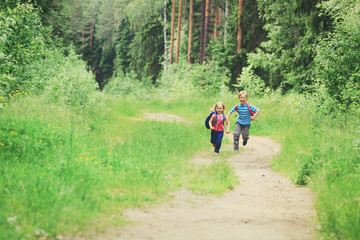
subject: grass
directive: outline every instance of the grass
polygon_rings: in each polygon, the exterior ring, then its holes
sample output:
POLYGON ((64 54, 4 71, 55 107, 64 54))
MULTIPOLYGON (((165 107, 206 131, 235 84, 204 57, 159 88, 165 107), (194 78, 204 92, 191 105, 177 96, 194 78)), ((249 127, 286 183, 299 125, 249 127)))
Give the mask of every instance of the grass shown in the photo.
POLYGON ((281 143, 282 150, 278 157, 272 161, 273 168, 290 178, 295 183, 301 185, 308 185, 316 194, 315 205, 317 212, 320 237, 326 239, 360 239, 360 162, 359 143, 360 139, 359 122, 359 117, 356 113, 348 114, 334 113, 330 116, 318 111, 316 99, 306 99, 302 96, 296 95, 290 95, 285 97, 265 98, 260 100, 259 105, 262 110, 256 130, 269 135, 281 143))
MULTIPOLYGON (((233 188, 238 182, 227 159, 233 152, 225 146, 232 141, 224 137, 224 146, 218 159, 213 157, 209 141, 209 131, 204 128, 204 120, 213 104, 220 100, 230 109, 238 102, 235 95, 225 95, 220 99, 211 98, 158 100, 144 101, 107 97, 99 108, 88 111, 73 111, 53 105, 44 105, 44 99, 17 96, 0 111, 0 236, 4 239, 14 239, 55 238, 61 235, 92 235, 113 225, 126 224, 126 220, 122 218, 123 208, 149 206, 168 199, 167 193, 182 188, 186 188, 196 192, 218 194, 233 188), (136 120, 143 117, 143 111, 172 113, 187 119, 184 123, 145 121, 136 120), (190 159, 198 154, 202 154, 214 161, 209 165, 195 165, 190 163, 190 159)), ((274 95, 258 99, 249 99, 250 103, 260 108, 261 112, 250 130, 250 140, 252 135, 270 136, 282 144, 282 151, 272 162, 273 169, 279 171, 297 184, 310 186, 316 194, 315 204, 321 238, 328 239, 360 239, 360 210, 359 119, 356 114, 327 114, 317 111, 316 100, 297 95, 282 96, 274 95)), ((233 130, 235 120, 231 118, 231 130, 233 130)))
MULTIPOLYGON (((191 164, 189 160, 199 151, 206 150, 212 153, 208 143, 209 133, 199 121, 200 114, 192 116, 191 111, 181 115, 188 119, 188 123, 176 123, 135 120, 142 117, 142 111, 166 111, 168 104, 161 107, 161 102, 148 103, 108 97, 101 108, 85 112, 76 112, 53 105, 44 105, 44 99, 28 96, 15 98, 0 112, 0 192, 0 225, 0 235, 5 239, 13 239, 54 238, 70 234, 85 235, 101 231, 114 224, 125 224, 122 214, 123 208, 147 206, 166 200, 168 192, 183 188, 187 188, 197 192, 219 194, 237 184, 230 165, 226 161, 227 154, 223 154, 223 160, 208 166, 198 166, 191 164), (90 222, 96 222, 96 230, 93 226, 90 222)), ((187 109, 185 104, 177 112, 187 109)))

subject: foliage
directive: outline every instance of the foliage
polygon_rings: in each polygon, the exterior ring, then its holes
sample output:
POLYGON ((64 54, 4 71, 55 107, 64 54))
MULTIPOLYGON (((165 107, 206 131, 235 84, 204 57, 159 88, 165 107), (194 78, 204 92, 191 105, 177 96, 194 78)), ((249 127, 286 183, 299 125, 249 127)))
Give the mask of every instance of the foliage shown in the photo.
POLYGON ((160 73, 162 67, 161 63, 163 59, 164 43, 162 34, 163 29, 161 16, 157 13, 145 17, 141 23, 138 30, 134 33, 134 37, 132 42, 130 45, 130 54, 131 56, 130 69, 136 72, 140 79, 149 78, 153 80, 151 81, 155 84, 158 77, 160 73))
POLYGON ((87 66, 71 50, 66 57, 63 52, 52 45, 51 41, 46 40, 49 34, 43 26, 42 26, 38 12, 33 8, 31 4, 22 4, 13 9, 9 8, 1 12, 1 25, 5 26, 1 31, 0 53, 2 58, 0 73, 0 93, 3 95, 14 95, 13 92, 24 92, 34 94, 45 94, 47 97, 47 101, 73 107, 84 108, 88 107, 90 103, 96 101, 96 83, 91 73, 87 72, 87 66))
POLYGON ((325 85, 326 89, 331 97, 335 99, 342 109, 350 111, 358 111, 360 103, 360 90, 359 86, 360 82, 360 30, 359 26, 360 18, 360 3, 351 0, 345 1, 341 1, 342 7, 334 8, 334 5, 338 5, 339 1, 332 0, 321 4, 325 14, 329 14, 333 19, 334 25, 334 30, 325 35, 319 42, 316 47, 315 67, 318 79, 320 83, 325 85))
POLYGON ((150 0, 146 1, 140 0, 130 0, 132 1, 127 1, 126 5, 124 8, 124 12, 127 14, 125 15, 129 20, 130 24, 134 27, 139 25, 143 21, 138 20, 143 19, 149 16, 155 14, 153 13, 161 14, 163 10, 164 2, 163 0, 150 0))
POLYGON ((265 24, 264 29, 268 32, 267 41, 261 43, 261 47, 257 49, 255 53, 249 53, 249 61, 256 71, 257 74, 265 81, 266 85, 274 89, 281 87, 285 90, 294 88, 300 92, 304 86, 313 84, 313 52, 312 47, 322 26, 319 22, 323 21, 318 16, 318 9, 316 9, 316 1, 302 0, 293 0, 289 2, 280 0, 272 1, 262 0, 258 2, 260 11, 265 24))
POLYGON ((45 56, 46 48, 46 32, 44 27, 42 27, 38 13, 30 4, 19 4, 14 9, 8 8, 0 10, 0 59, 0 93, 9 95, 11 91, 19 90, 22 91, 28 91, 23 86, 23 80, 16 75, 28 64, 45 56))
POLYGON ((238 88, 238 91, 242 91, 244 90, 256 96, 263 96, 265 92, 265 83, 261 80, 259 76, 255 75, 251 65, 250 66, 243 68, 242 74, 240 76, 237 81, 239 83, 233 85, 238 88))
POLYGON ((96 93, 97 85, 91 72, 87 71, 87 65, 72 51, 66 58, 60 50, 53 50, 46 58, 35 61, 27 65, 22 74, 22 79, 31 79, 27 82, 26 89, 32 93, 39 94, 45 94, 48 100, 53 103, 63 104, 66 106, 81 108, 85 108, 89 107, 99 100, 96 93))
POLYGON ((228 73, 226 69, 218 65, 217 62, 210 62, 207 64, 202 65, 198 64, 193 64, 189 65, 185 60, 181 60, 178 64, 170 65, 168 71, 164 72, 163 73, 160 80, 158 89, 159 95, 167 97, 174 96, 196 96, 200 95, 211 96, 218 95, 227 92, 225 84, 229 83, 228 73))
POLYGON ((265 40, 266 33, 263 29, 263 24, 258 13, 257 4, 255 0, 243 1, 243 9, 240 23, 242 28, 242 48, 240 54, 236 53, 237 45, 237 34, 238 12, 238 1, 230 1, 229 7, 230 9, 230 13, 228 17, 223 20, 227 22, 217 27, 220 29, 226 28, 227 32, 226 39, 225 38, 225 33, 221 34, 217 39, 212 38, 209 43, 206 51, 209 59, 218 62, 220 66, 227 68, 231 75, 231 80, 230 89, 233 89, 233 84, 237 83, 238 74, 242 71, 243 68, 247 66, 247 57, 246 53, 252 52, 259 47, 261 42, 265 40))
POLYGON ((115 45, 116 57, 114 61, 114 72, 115 74, 120 71, 124 73, 128 72, 131 61, 130 49, 130 45, 134 36, 134 35, 130 30, 130 24, 129 22, 126 18, 121 21, 117 34, 116 44, 115 45))
POLYGON ((145 80, 141 81, 139 81, 137 76, 135 72, 131 71, 128 73, 124 74, 124 73, 120 71, 120 72, 111 78, 110 82, 105 86, 104 91, 112 95, 125 97, 126 96, 133 96, 137 98, 135 99, 148 99, 151 94, 151 83, 147 83, 145 80))

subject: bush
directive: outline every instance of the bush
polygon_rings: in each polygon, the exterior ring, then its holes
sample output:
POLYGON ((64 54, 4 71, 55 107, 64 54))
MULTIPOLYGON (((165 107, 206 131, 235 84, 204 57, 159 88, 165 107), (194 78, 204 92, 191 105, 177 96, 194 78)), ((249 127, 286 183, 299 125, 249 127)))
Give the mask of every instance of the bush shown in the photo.
POLYGON ((250 92, 253 94, 251 95, 259 96, 263 96, 265 92, 265 84, 261 79, 259 76, 255 75, 251 65, 250 66, 243 68, 243 70, 239 78, 238 79, 238 84, 234 84, 234 86, 238 88, 239 91, 246 90, 244 91, 250 92))
POLYGON ((27 80, 22 83, 25 88, 32 93, 39 94, 45 94, 49 102, 56 102, 67 106, 84 108, 90 105, 94 102, 99 100, 96 93, 97 84, 93 75, 87 69, 86 63, 79 58, 72 50, 68 56, 64 56, 62 52, 58 50, 53 50, 48 52, 45 58, 33 62, 24 67, 20 77, 27 80))
POLYGON ((23 67, 32 62, 43 57, 45 53, 46 45, 46 30, 42 25, 39 15, 31 4, 19 4, 16 8, 12 9, 9 8, 0 10, 0 60, 0 94, 6 95, 10 95, 11 91, 20 90, 26 90, 22 85, 23 79, 16 75, 18 74, 23 67))
POLYGON ((104 92, 117 96, 134 96, 138 99, 148 99, 151 94, 152 89, 151 88, 151 84, 146 82, 147 81, 141 81, 137 80, 137 76, 135 72, 133 71, 128 72, 130 73, 125 74, 121 71, 116 75, 114 76, 104 88, 104 92))
POLYGON ((199 94, 210 95, 214 95, 225 92, 227 88, 225 85, 229 82, 228 71, 224 68, 220 67, 216 62, 211 62, 202 65, 198 64, 194 64, 190 65, 185 61, 181 61, 177 64, 170 65, 168 70, 162 74, 161 78, 159 82, 159 94, 163 96, 181 95, 184 96, 198 96, 199 94))
POLYGON ((315 59, 317 75, 320 83, 325 85, 327 91, 330 95, 336 101, 338 106, 344 110, 352 111, 359 109, 360 101, 360 90, 359 86, 360 78, 360 30, 359 26, 360 18, 360 3, 351 0, 341 1, 342 8, 335 7, 341 2, 335 0, 323 2, 322 7, 327 15, 328 14, 333 18, 334 26, 334 31, 323 37, 316 47, 316 55, 315 59))

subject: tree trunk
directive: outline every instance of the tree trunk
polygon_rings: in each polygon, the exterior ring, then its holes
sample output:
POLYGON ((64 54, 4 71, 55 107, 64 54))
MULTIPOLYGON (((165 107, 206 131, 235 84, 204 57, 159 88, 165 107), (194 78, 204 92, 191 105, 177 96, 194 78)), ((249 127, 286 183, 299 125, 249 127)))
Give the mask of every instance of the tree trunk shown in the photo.
POLYGON ((150 80, 151 78, 151 69, 152 71, 151 66, 151 52, 149 48, 148 49, 148 55, 149 53, 148 60, 149 65, 148 68, 148 76, 150 80))
POLYGON ((190 6, 189 23, 189 32, 188 49, 188 64, 191 64, 191 60, 192 44, 192 40, 193 24, 193 0, 190 0, 190 6))
POLYGON ((202 64, 204 60, 204 44, 205 26, 205 1, 207 0, 201 0, 201 26, 200 43, 200 64, 202 64))
POLYGON ((177 46, 176 59, 176 63, 178 63, 179 59, 179 54, 180 42, 181 36, 180 38, 181 31, 180 33, 181 28, 181 24, 182 10, 183 0, 180 0, 179 12, 178 17, 178 21, 177 38, 177 46))
POLYGON ((176 1, 177 0, 171 0, 173 1, 172 8, 172 12, 171 29, 171 35, 170 52, 170 64, 174 63, 173 62, 173 52, 174 38, 174 34, 175 18, 176 1))
POLYGON ((243 0, 239 0, 238 13, 238 24, 237 28, 238 26, 237 41, 237 54, 239 54, 241 49, 242 39, 242 29, 240 25, 241 24, 240 20, 241 21, 242 10, 243 4, 243 0))
POLYGON ((217 31, 219 19, 219 6, 220 5, 216 4, 215 15, 215 19, 214 34, 214 38, 217 39, 218 37, 218 31, 217 31))
POLYGON ((94 34, 94 23, 90 23, 90 51, 92 51, 93 36, 94 34))
POLYGON ((228 0, 226 0, 225 11, 225 19, 224 34, 224 45, 226 45, 227 41, 227 28, 229 15, 229 11, 228 0))
POLYGON ((206 50, 208 42, 209 23, 210 13, 210 0, 206 0, 205 18, 205 22, 204 39, 204 60, 206 60, 206 50))
POLYGON ((85 34, 84 31, 84 27, 82 27, 82 49, 84 49, 85 42, 84 39, 85 34))
POLYGON ((167 69, 167 65, 166 61, 167 57, 167 47, 166 34, 167 36, 166 25, 167 21, 166 19, 167 17, 166 12, 167 4, 167 0, 164 0, 164 71, 168 70, 167 69))

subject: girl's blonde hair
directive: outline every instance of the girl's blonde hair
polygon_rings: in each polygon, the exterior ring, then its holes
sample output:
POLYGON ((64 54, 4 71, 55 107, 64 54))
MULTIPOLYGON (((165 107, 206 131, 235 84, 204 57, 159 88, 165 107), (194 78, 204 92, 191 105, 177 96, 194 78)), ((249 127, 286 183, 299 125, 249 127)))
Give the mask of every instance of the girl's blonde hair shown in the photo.
POLYGON ((248 93, 245 91, 241 91, 238 96, 239 97, 243 95, 247 98, 248 98, 248 93))
POLYGON ((223 108, 223 114, 225 112, 226 106, 223 104, 225 103, 219 102, 217 103, 216 103, 212 109, 209 110, 212 111, 216 111, 217 106, 221 105, 223 108))

